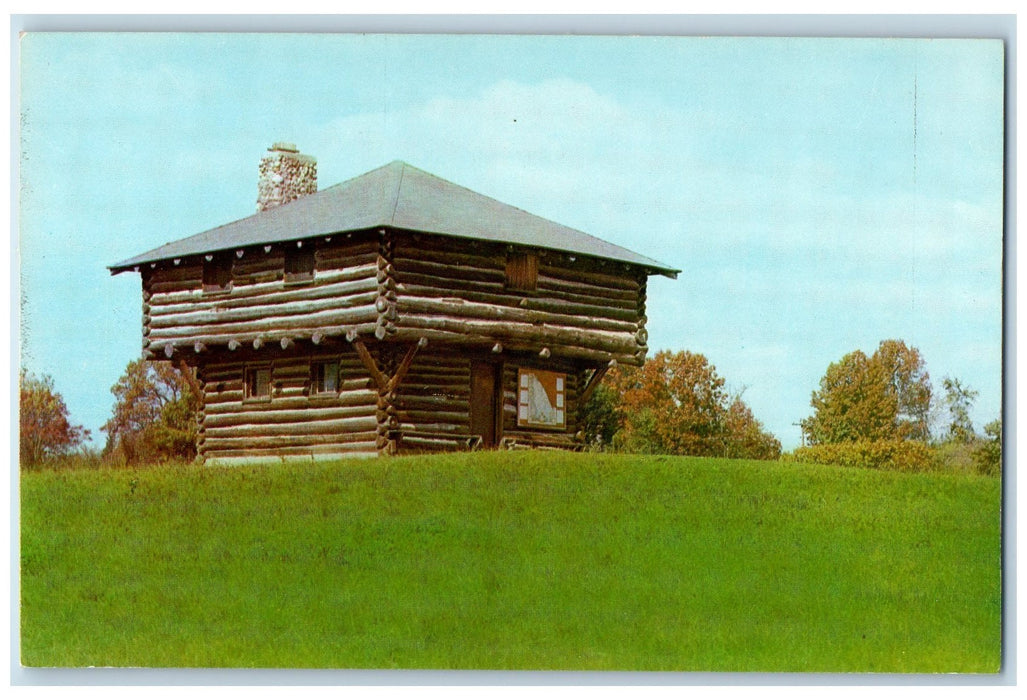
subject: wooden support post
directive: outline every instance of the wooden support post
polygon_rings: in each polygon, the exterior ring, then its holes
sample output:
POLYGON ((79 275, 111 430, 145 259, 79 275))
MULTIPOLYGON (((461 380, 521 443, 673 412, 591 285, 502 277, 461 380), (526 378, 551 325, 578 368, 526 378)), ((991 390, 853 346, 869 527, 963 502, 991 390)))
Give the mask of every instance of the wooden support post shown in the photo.
MULTIPOLYGON (((595 369, 587 383, 579 395, 578 400, 579 406, 584 406, 588 401, 595 390, 609 369, 610 365, 595 369)), ((615 362, 611 363, 615 366, 615 362)))
POLYGON ((428 344, 427 338, 421 337, 416 344, 412 345, 408 350, 392 378, 389 380, 388 387, 389 392, 395 391, 408 371, 418 350, 424 347, 428 344))
POLYGON ((192 371, 186 363, 184 359, 180 358, 178 367, 197 398, 203 400, 203 392, 192 371))
POLYGON ((355 339, 352 343, 361 361, 368 370, 380 391, 384 393, 388 391, 389 380, 385 376, 379 369, 374 359, 362 341, 355 339))

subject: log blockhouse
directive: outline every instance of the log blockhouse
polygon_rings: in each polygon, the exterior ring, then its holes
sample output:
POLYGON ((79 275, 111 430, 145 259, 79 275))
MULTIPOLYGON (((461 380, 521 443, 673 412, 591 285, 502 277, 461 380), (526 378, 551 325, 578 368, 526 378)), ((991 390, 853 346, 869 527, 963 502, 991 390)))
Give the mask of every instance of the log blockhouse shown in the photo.
POLYGON ((462 188, 398 161, 325 190, 316 191, 316 162, 289 144, 276 144, 261 164, 257 214, 169 244, 111 266, 111 274, 137 270, 143 279, 143 356, 194 368, 201 393, 198 454, 209 464, 284 458, 319 458, 500 447, 581 447, 579 410, 610 365, 642 363, 647 350, 646 284, 649 274, 676 276, 679 270, 462 188))

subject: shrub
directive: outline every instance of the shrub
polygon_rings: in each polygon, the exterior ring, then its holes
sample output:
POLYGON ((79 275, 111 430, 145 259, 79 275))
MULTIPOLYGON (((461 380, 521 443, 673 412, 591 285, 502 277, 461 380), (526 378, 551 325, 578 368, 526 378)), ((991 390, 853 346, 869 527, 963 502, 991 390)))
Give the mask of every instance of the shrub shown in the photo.
POLYGON ((973 474, 977 472, 974 460, 975 444, 953 441, 947 441, 942 443, 932 446, 933 464, 935 471, 946 473, 973 474))
POLYGON ((886 469, 907 472, 924 472, 931 471, 933 463, 931 451, 926 444, 918 441, 886 440, 860 441, 807 446, 798 448, 788 456, 789 460, 804 463, 832 464, 842 466, 869 469, 886 469))
POLYGON ((999 476, 1001 472, 1002 442, 1002 424, 1000 419, 986 425, 984 429, 989 439, 980 441, 973 454, 973 460, 978 473, 989 476, 999 476))

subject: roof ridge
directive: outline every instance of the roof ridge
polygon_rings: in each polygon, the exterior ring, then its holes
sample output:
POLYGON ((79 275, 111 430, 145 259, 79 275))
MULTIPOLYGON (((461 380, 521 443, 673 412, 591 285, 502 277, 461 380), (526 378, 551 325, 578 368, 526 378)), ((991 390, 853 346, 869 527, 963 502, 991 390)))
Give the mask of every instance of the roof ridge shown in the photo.
POLYGON ((394 198, 393 206, 389 221, 390 225, 395 225, 396 210, 397 211, 402 189, 403 180, 406 168, 408 165, 402 161, 392 161, 400 164, 400 176, 398 181, 394 198))

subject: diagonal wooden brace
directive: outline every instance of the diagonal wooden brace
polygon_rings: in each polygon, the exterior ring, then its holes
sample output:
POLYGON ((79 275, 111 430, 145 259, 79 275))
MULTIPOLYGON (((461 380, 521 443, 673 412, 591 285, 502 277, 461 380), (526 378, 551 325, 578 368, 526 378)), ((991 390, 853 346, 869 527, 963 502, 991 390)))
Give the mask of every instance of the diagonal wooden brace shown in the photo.
POLYGON ((426 346, 428 342, 427 338, 421 337, 416 344, 412 345, 408 350, 392 378, 388 384, 388 392, 394 391, 399 385, 411 366, 415 356, 418 350, 426 346))
POLYGON ((203 392, 191 369, 187 364, 183 358, 180 358, 178 368, 184 377, 197 398, 201 400, 203 399, 203 392))
POLYGON ((379 369, 374 359, 361 340, 357 339, 351 342, 356 350, 358 355, 362 362, 368 370, 379 389, 380 393, 387 393, 389 381, 379 369))
POLYGON ((594 370, 586 385, 579 395, 578 400, 579 405, 583 406, 587 403, 591 396, 610 368, 613 363, 610 365, 600 367, 594 370))
POLYGON ((352 342, 362 362, 371 375, 381 394, 389 394, 397 388, 410 368, 418 350, 426 346, 428 342, 427 338, 421 337, 417 343, 410 347, 393 376, 389 378, 379 369, 374 359, 362 341, 356 338, 352 342))

